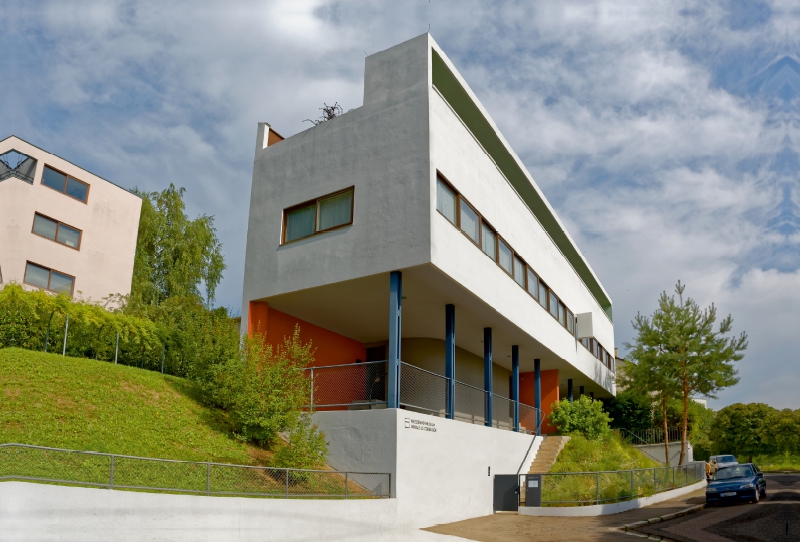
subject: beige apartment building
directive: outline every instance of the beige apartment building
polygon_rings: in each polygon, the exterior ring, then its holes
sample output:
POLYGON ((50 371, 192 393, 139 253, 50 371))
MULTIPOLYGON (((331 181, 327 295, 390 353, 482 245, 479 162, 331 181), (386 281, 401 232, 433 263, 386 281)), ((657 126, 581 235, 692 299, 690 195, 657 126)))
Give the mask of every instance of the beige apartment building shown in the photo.
POLYGON ((63 159, 12 135, 0 142, 0 287, 14 281, 29 289, 38 288, 53 292, 65 292, 75 297, 97 301, 112 294, 129 294, 131 286, 141 206, 141 200, 138 196, 63 159))

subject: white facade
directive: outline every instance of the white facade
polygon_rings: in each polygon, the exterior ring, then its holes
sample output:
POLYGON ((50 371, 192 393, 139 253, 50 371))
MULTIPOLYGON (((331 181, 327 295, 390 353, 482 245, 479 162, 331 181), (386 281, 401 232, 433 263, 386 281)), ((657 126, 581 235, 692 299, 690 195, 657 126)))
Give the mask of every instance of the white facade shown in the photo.
POLYGON ((141 198, 58 157, 13 136, 0 141, 0 156, 18 158, 14 151, 33 159, 16 170, 17 162, 0 165, 0 250, 0 286, 14 281, 28 288, 36 288, 30 269, 29 264, 57 273, 58 285, 53 280, 51 290, 61 289, 77 297, 96 301, 113 294, 127 295, 130 291, 141 207, 141 198), (78 189, 77 197, 43 184, 45 167, 71 180, 78 189), (49 236, 53 223, 58 223, 62 233, 49 236))
MULTIPOLYGON (((242 310, 243 332, 253 324, 248 317, 251 302, 262 302, 283 313, 370 346, 387 342, 389 273, 398 269, 403 275, 403 343, 427 339, 444 340, 445 304, 456 305, 456 344, 461 350, 483 358, 483 328, 493 328, 494 363, 503 375, 511 369, 510 346, 519 345, 521 373, 533 371, 533 359, 540 359, 542 371, 558 369, 558 395, 566 396, 568 380, 573 380, 575 395, 580 387, 598 397, 614 395, 613 365, 601 361, 463 233, 437 211, 437 176, 442 175, 538 274, 572 312, 591 323, 591 336, 608 352, 615 351, 610 299, 542 194, 465 82, 432 38, 426 34, 366 58, 364 106, 283 140, 276 139, 268 124, 259 124, 251 198, 242 310), (281 244, 286 208, 350 187, 354 189, 353 224, 290 243, 281 244)), ((403 354, 403 362, 417 363, 403 354)))

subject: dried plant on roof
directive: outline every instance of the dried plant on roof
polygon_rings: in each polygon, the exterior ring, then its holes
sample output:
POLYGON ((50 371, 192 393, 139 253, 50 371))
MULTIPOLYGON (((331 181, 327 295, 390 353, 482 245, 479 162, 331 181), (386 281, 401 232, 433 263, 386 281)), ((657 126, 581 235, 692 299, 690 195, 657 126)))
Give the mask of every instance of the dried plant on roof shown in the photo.
POLYGON ((324 103, 324 107, 320 108, 322 114, 318 120, 307 119, 303 122, 311 122, 316 126, 343 114, 344 112, 343 108, 336 101, 334 104, 329 106, 327 103, 324 103))

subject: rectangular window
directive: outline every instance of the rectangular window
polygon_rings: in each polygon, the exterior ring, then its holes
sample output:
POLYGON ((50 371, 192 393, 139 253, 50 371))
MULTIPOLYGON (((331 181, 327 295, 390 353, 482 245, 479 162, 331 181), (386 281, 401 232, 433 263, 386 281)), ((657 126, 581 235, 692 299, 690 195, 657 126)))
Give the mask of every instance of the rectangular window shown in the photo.
POLYGON ((481 224, 482 231, 482 235, 481 239, 483 252, 496 261, 496 234, 487 224, 483 223, 481 224))
POLYGON ((549 310, 552 316, 558 319, 558 307, 559 301, 555 294, 551 291, 549 291, 549 310))
POLYGON ((538 298, 538 279, 534 273, 531 268, 527 268, 527 290, 534 298, 538 298))
POLYGON ((353 208, 354 188, 324 196, 284 210, 284 230, 282 243, 286 243, 311 236, 315 234, 352 224, 353 220, 353 208))
POLYGON ((547 287, 539 280, 539 295, 538 299, 541 306, 546 310, 548 305, 547 301, 548 293, 547 287))
POLYGON ((456 208, 457 204, 455 192, 440 178, 437 178, 437 210, 445 216, 452 224, 457 225, 456 218, 456 208))
POLYGON ((335 228, 352 222, 352 209, 353 191, 350 190, 328 197, 319 200, 319 218, 318 231, 323 231, 335 228))
POLYGON ((312 204, 286 212, 286 221, 285 242, 296 240, 313 235, 315 231, 316 203, 312 204))
POLYGON ((570 333, 574 335, 575 334, 574 329, 574 315, 570 312, 572 311, 567 310, 566 313, 567 329, 570 333))
POLYGON ((498 239, 498 244, 499 248, 498 253, 498 262, 503 269, 510 275, 513 273, 512 264, 512 251, 508 245, 501 239, 498 239))
POLYGON ((73 277, 27 261, 24 282, 31 285, 40 287, 55 292, 65 292, 72 295, 74 287, 74 277, 73 277))
POLYGON ((81 230, 72 227, 35 212, 33 227, 32 231, 36 234, 72 248, 79 250, 80 246, 81 230))
POLYGON ((566 327, 566 310, 564 306, 560 301, 558 304, 558 320, 561 325, 565 327, 566 327))
POLYGON ((86 203, 88 198, 89 185, 51 168, 45 165, 42 177, 42 184, 46 186, 69 196, 82 202, 86 203))
POLYGON ((480 229, 481 225, 479 216, 475 210, 461 198, 460 205, 460 227, 465 234, 477 244, 480 244, 480 229))
POLYGON ((514 278, 517 283, 525 290, 526 284, 526 266, 520 258, 515 256, 514 259, 514 278))

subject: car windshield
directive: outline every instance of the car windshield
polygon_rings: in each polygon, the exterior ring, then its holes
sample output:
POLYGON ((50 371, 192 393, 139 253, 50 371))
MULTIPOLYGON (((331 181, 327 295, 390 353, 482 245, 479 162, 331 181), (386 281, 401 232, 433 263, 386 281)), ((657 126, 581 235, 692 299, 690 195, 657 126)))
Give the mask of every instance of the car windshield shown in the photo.
POLYGON ((736 460, 734 456, 728 455, 724 455, 726 456, 718 456, 717 458, 717 462, 736 462, 736 460))
POLYGON ((736 466, 734 467, 729 467, 721 469, 714 475, 714 480, 723 480, 737 478, 745 478, 754 476, 753 469, 749 466, 736 466))

